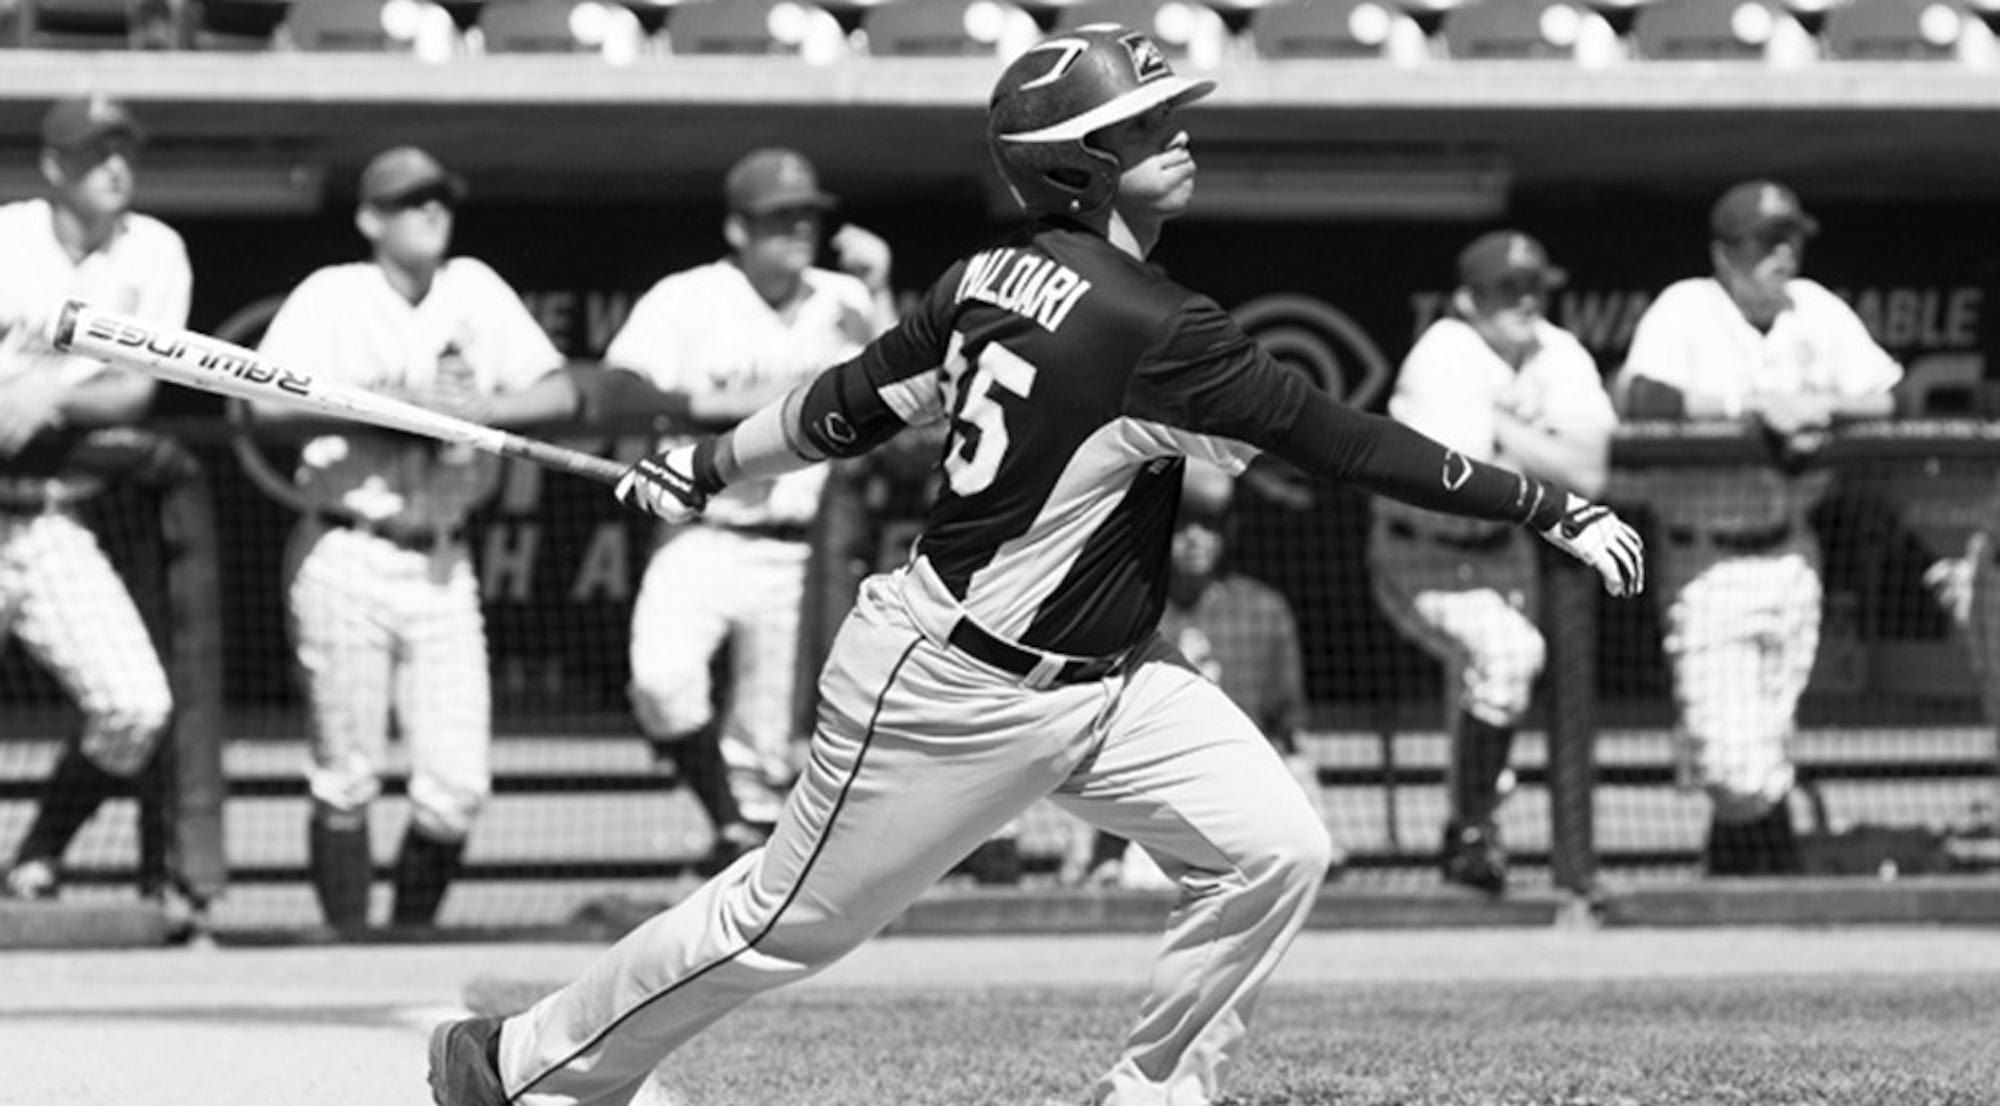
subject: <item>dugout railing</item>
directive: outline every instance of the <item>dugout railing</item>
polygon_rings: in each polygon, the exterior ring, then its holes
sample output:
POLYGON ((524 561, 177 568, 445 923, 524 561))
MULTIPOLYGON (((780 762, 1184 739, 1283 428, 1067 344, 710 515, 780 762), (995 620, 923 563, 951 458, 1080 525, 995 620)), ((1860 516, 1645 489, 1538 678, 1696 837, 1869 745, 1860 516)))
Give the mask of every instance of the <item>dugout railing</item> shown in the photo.
MULTIPOLYGON (((1646 474, 1693 467, 1758 465, 1826 479, 1810 518, 1826 543, 1826 627, 1795 750, 1807 787, 1794 814, 1827 871, 1916 873, 1989 869, 1997 756, 1961 633, 1922 578, 1987 521, 2000 433, 1981 421, 1930 420, 1848 427, 1810 456, 1781 456, 1756 432, 1638 426, 1621 431, 1611 494, 1665 554, 1646 474)), ((583 482, 510 465, 474 530, 475 551, 495 560, 487 598, 496 651, 496 795, 443 917, 448 926, 498 930, 562 925, 606 896, 653 896, 689 873, 707 829, 640 742, 622 700, 624 606, 651 534, 583 482)), ((292 514, 244 473, 241 427, 199 419, 171 426, 182 504, 191 488, 209 507, 221 642, 215 642, 217 721, 177 726, 167 819, 146 814, 147 804, 117 800, 87 829, 70 856, 71 896, 117 898, 164 877, 229 892, 216 902, 217 926, 283 930, 313 922, 304 866, 304 725, 286 669, 276 558, 292 514), (171 828, 190 811, 212 829, 171 828)), ((1519 886, 1595 896, 1620 887, 1697 880, 1706 800, 1679 785, 1672 737, 1675 713, 1659 650, 1656 597, 1629 604, 1601 598, 1592 575, 1549 557, 1543 604, 1552 656, 1515 757, 1515 792, 1502 813, 1519 886)), ((1350 886, 1429 892, 1438 886, 1434 866, 1446 768, 1442 687, 1436 664, 1395 639, 1372 607, 1356 553, 1366 501, 1337 491, 1305 507, 1247 499, 1237 567, 1272 581, 1290 596, 1305 630, 1313 713, 1307 741, 1350 886)), ((0 701, 8 721, 0 748, 0 851, 17 841, 40 775, 74 718, 55 688, 12 650, 0 662, 0 701)), ((92 522, 129 572, 162 633, 185 632, 192 607, 175 611, 160 536, 161 478, 125 474, 141 493, 91 511, 92 522)), ((1052 809, 1037 809, 1020 828, 1029 884, 1052 885, 1074 828, 1052 809)), ((377 821, 377 856, 385 867, 401 828, 402 781, 392 773, 377 821)), ((594 427, 571 444, 626 456, 654 426, 641 419, 634 434, 594 427)))

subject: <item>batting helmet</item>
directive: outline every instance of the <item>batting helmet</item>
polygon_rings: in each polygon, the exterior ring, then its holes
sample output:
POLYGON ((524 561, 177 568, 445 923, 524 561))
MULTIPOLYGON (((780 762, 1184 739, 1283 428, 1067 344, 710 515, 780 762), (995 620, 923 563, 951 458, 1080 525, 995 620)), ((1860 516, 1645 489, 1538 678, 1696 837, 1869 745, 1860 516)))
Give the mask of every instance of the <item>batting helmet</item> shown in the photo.
POLYGON ((1030 214, 1083 214, 1099 210, 1112 199, 1122 167, 1110 153, 1090 146, 1088 138, 1096 130, 1140 115, 1162 104, 1184 105, 1213 91, 1214 81, 1175 77, 1161 49, 1145 34, 1113 23, 1088 25, 1044 39, 1012 62, 998 80, 989 104, 988 148, 1019 204, 1030 214))

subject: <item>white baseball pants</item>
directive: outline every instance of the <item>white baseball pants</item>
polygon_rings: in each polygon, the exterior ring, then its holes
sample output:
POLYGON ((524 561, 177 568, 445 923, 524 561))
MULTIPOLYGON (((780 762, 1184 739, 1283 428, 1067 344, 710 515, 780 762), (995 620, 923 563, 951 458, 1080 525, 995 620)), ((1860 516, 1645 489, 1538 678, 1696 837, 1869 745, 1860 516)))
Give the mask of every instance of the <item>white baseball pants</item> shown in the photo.
POLYGON ((1809 682, 1817 653, 1823 592, 1814 555, 1796 549, 1767 555, 1736 555, 1684 570, 1692 575, 1669 579, 1673 597, 1666 611, 1664 648, 1671 661, 1681 720, 1679 760, 1683 782, 1704 788, 1723 821, 1748 821, 1760 817, 1791 790, 1795 776, 1789 748, 1799 702, 1809 682))
POLYGON ((46 512, 32 515, 0 515, 0 643, 10 631, 56 679, 84 715, 81 750, 93 764, 113 775, 131 776, 145 766, 173 711, 169 681, 141 616, 126 587, 88 528, 69 514, 46 512))
POLYGON ((634 602, 629 654, 632 677, 629 693, 641 728, 655 738, 683 735, 709 724, 714 714, 710 657, 727 640, 731 649, 731 688, 719 740, 737 802, 747 820, 775 822, 793 774, 793 692, 808 543, 753 536, 710 526, 694 526, 677 533, 651 557, 634 602))
POLYGON ((347 529, 328 529, 308 520, 295 531, 290 557, 295 563, 288 589, 291 630, 310 710, 312 742, 309 788, 316 802, 344 813, 363 809, 380 794, 380 776, 386 767, 392 710, 409 758, 408 794, 413 822, 435 841, 463 840, 490 791, 491 689, 483 618, 473 566, 463 545, 453 543, 431 553, 403 549, 379 537, 347 529))
POLYGON ((624 1106, 664 1056, 748 999, 821 970, 880 930, 978 844, 1043 796, 1096 825, 1141 843, 1181 887, 1149 991, 1120 1055, 1096 1087, 1096 1102, 1113 1106, 1202 1106, 1217 1101, 1221 1080, 1241 1049, 1255 995, 1303 923, 1332 856, 1327 832, 1270 744, 1223 693, 1157 638, 1124 676, 1037 691, 943 643, 958 611, 923 567, 867 580, 822 676, 819 720, 806 768, 769 843, 621 940, 575 981, 504 1025, 499 1070, 514 1102, 530 1106, 624 1106))

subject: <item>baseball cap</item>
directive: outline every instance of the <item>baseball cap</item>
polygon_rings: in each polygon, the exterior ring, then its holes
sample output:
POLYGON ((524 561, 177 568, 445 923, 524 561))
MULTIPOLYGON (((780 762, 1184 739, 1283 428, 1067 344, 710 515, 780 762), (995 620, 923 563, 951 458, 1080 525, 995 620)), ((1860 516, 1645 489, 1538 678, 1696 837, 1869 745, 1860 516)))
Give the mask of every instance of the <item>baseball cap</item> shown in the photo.
POLYGON ((1738 184, 1728 190, 1714 205, 1710 217, 1712 236, 1718 240, 1735 241, 1751 237, 1775 228, 1795 230, 1808 236, 1818 233, 1818 222, 1805 212, 1796 194, 1786 186, 1770 180, 1753 180, 1738 184))
POLYGON ((462 178, 448 171, 428 152, 413 146, 399 146, 380 152, 368 164, 360 177, 359 198, 361 203, 371 206, 385 206, 425 190, 439 189, 455 203, 464 199, 467 189, 462 178))
POLYGON ((1477 288, 1492 287, 1508 279, 1525 276, 1538 279, 1543 290, 1558 288, 1567 282, 1567 272, 1550 264, 1545 248, 1533 237, 1515 230, 1495 230, 1476 239, 1461 252, 1457 261, 1460 285, 1477 288))
POLYGON ((41 135, 44 146, 63 151, 71 151, 85 147, 108 135, 123 134, 135 142, 144 142, 146 133, 123 103, 101 94, 62 99, 51 106, 42 119, 41 135))
POLYGON ((741 159, 730 169, 725 181, 725 199, 731 211, 752 215, 759 215, 786 208, 807 207, 830 209, 837 205, 836 198, 820 190, 814 168, 805 157, 793 150, 781 148, 757 149, 741 159))

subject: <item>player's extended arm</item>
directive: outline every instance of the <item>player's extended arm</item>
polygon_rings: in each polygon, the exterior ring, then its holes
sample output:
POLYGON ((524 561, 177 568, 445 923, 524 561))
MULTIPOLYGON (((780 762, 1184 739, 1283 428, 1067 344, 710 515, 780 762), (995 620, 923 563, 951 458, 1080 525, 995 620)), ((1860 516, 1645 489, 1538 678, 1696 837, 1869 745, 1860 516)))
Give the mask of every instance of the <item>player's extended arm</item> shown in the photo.
POLYGON ((1582 498, 1551 481, 1474 461, 1391 419, 1354 410, 1320 392, 1309 393, 1290 426, 1272 446, 1272 452, 1323 478, 1346 482, 1413 505, 1456 515, 1516 522, 1528 526, 1557 547, 1598 571, 1608 592, 1618 597, 1636 594, 1643 589, 1643 545, 1636 532, 1607 507, 1582 498))
POLYGON ((856 359, 835 366, 757 411, 730 430, 644 457, 631 467, 613 490, 619 501, 672 522, 684 522, 698 515, 711 495, 738 481, 779 476, 834 457, 859 456, 893 437, 908 425, 883 402, 856 359))

